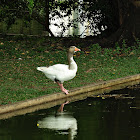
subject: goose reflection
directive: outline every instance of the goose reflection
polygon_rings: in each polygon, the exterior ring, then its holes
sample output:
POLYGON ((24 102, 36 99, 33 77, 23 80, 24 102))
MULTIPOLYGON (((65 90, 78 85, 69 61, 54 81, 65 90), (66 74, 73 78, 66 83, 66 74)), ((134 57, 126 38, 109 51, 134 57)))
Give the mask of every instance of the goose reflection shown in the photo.
POLYGON ((54 115, 51 115, 42 119, 43 120, 38 121, 38 127, 41 128, 45 128, 53 130, 57 130, 59 133, 60 134, 67 134, 69 135, 69 139, 71 140, 75 139, 74 138, 77 134, 77 120, 71 115, 69 113, 63 112, 64 105, 68 103, 68 102, 64 103, 63 103, 57 111, 58 112, 54 115))

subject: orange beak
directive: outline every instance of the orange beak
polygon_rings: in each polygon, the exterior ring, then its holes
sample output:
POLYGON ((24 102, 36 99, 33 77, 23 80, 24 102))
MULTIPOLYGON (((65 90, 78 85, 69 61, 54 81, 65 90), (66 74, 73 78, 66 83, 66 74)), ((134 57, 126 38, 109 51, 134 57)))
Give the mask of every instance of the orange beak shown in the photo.
POLYGON ((82 51, 76 47, 75 48, 75 52, 80 51, 82 51))

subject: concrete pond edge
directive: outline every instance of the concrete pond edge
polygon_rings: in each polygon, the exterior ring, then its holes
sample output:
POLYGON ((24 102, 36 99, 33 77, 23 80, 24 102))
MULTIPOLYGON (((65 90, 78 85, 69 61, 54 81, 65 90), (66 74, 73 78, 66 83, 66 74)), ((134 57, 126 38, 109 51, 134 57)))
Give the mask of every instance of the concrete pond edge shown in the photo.
POLYGON ((0 108, 0 114, 2 114, 15 111, 39 105, 46 103, 47 103, 60 100, 63 99, 65 99, 76 96, 77 95, 78 97, 78 95, 90 92, 94 92, 94 91, 110 87, 118 85, 125 83, 132 82, 138 80, 140 80, 140 74, 138 74, 136 75, 128 76, 121 78, 105 81, 100 82, 93 84, 88 85, 71 90, 70 91, 68 95, 65 94, 61 92, 59 93, 54 93, 49 95, 45 95, 40 97, 27 100, 23 101, 20 101, 12 104, 6 105, 1 105, 0 108))

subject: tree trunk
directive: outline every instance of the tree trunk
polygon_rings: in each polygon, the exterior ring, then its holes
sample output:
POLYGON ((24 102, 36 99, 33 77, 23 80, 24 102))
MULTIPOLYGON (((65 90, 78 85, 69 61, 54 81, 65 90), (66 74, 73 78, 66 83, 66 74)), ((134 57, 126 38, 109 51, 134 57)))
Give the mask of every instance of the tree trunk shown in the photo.
POLYGON ((134 0, 117 0, 118 2, 118 6, 119 18, 120 28, 114 33, 106 39, 106 43, 112 45, 110 46, 114 45, 114 43, 118 42, 120 44, 124 43, 123 42, 124 39, 128 45, 132 45, 136 40, 138 38, 140 38, 140 0, 139 2, 134 0))
POLYGON ((50 29, 49 26, 50 25, 49 22, 49 0, 45 0, 45 15, 46 13, 45 18, 40 16, 39 17, 38 11, 34 10, 32 14, 32 18, 39 22, 41 24, 45 27, 45 31, 47 31, 52 35, 50 36, 54 37, 54 35, 50 29))
POLYGON ((45 0, 45 10, 46 14, 45 19, 45 30, 49 32, 51 35, 52 36, 54 36, 52 32, 49 27, 49 0, 45 0))
POLYGON ((129 46, 134 44, 134 41, 135 43, 137 39, 140 39, 140 1, 134 0, 116 0, 117 3, 116 6, 118 10, 115 11, 118 12, 118 19, 116 19, 116 23, 118 21, 120 25, 120 26, 117 30, 117 31, 113 33, 108 37, 100 39, 96 38, 90 38, 87 40, 85 40, 92 43, 98 43, 103 47, 114 47, 115 43, 118 42, 121 46, 123 42, 124 39, 126 43, 129 46))

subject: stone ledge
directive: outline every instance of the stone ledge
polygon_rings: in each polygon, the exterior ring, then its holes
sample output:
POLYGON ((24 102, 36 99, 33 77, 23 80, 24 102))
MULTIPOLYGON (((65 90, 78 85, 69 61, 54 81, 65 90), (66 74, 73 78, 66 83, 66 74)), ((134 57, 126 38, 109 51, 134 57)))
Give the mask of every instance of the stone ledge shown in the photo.
MULTIPOLYGON (((113 80, 105 81, 81 87, 71 90, 69 94, 67 95, 61 92, 62 93, 56 93, 48 95, 46 95, 36 98, 24 101, 22 101, 8 105, 4 105, 0 106, 0 114, 8 113, 9 112, 13 112, 18 110, 22 110, 28 108, 40 105, 42 104, 55 102, 59 100, 66 100, 71 97, 73 98, 75 96, 80 96, 81 94, 85 94, 84 98, 86 96, 88 95, 85 93, 92 92, 92 95, 97 95, 97 92, 95 91, 106 89, 109 87, 111 88, 111 87, 126 83, 128 83, 124 86, 126 86, 130 85, 130 83, 138 80, 138 83, 136 84, 140 83, 140 74, 138 74, 136 75, 129 76, 122 78, 115 79, 113 80)), ((98 94, 102 94, 100 93, 98 92, 98 94)))

